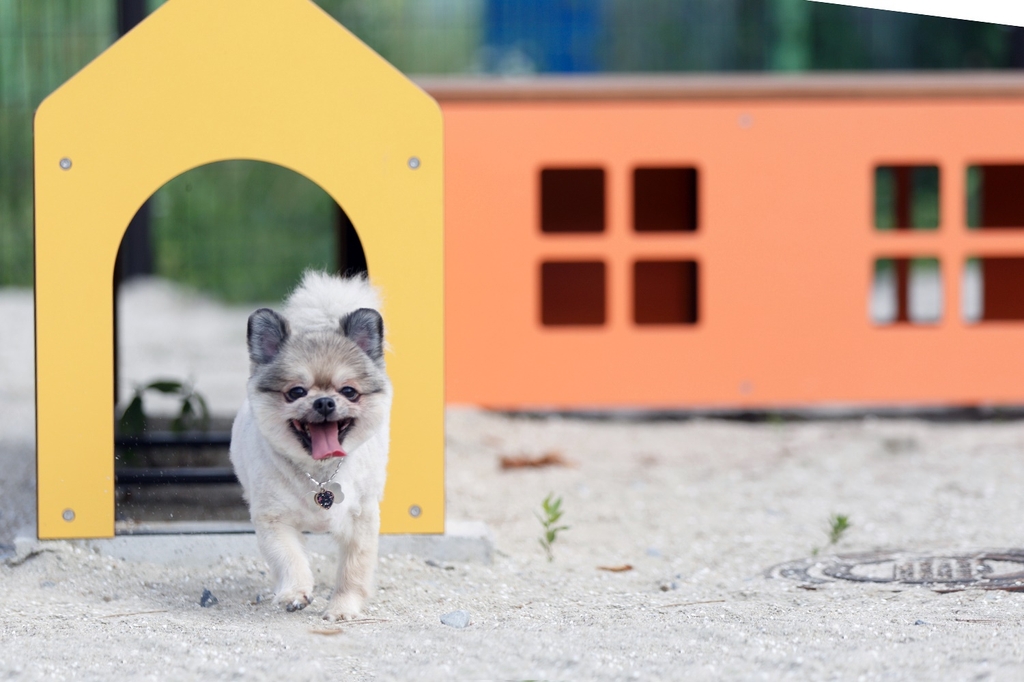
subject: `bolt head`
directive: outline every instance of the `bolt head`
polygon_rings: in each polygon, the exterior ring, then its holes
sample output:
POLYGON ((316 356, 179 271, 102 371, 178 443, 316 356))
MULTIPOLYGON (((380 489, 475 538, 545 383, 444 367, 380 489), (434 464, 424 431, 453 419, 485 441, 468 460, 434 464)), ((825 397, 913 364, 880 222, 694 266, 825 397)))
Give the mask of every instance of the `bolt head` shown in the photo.
POLYGON ((65 170, 69 170, 72 166, 72 162, 70 158, 65 157, 60 160, 59 164, 61 169, 65 170))
POLYGON ((416 505, 412 505, 409 509, 409 513, 414 519, 420 516, 422 512, 420 506, 416 505))
POLYGON ((409 168, 414 170, 419 168, 421 163, 419 158, 414 156, 408 160, 408 164, 409 168))
POLYGON ((67 522, 72 522, 75 518, 75 512, 70 508, 64 510, 62 514, 62 518, 67 522))

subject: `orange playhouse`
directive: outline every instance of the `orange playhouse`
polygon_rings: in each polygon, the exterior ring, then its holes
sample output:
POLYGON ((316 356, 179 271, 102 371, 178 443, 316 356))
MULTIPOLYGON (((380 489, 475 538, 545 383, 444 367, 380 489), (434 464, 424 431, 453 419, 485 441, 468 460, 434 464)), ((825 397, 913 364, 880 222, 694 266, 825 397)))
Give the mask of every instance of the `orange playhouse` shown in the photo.
POLYGON ((442 104, 446 128, 446 287, 447 401, 503 408, 647 408, 1022 404, 1024 400, 1024 143, 1024 79, 1014 76, 886 76, 546 79, 517 82, 435 81, 422 84, 442 104))

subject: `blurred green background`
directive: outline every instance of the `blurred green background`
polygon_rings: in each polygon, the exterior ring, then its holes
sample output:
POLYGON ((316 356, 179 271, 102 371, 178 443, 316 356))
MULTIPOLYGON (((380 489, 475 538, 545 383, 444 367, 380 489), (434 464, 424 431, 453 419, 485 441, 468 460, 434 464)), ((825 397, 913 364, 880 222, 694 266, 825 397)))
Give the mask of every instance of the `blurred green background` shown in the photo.
MULTIPOLYGON (((317 3, 404 72, 411 74, 494 74, 609 72, 658 72, 959 69, 1003 69, 1024 67, 1024 34, 1021 29, 792 0, 321 0, 317 3)), ((339 258, 335 242, 336 206, 318 187, 290 171, 260 163, 236 161, 195 169, 169 183, 148 202, 153 272, 231 302, 280 300, 306 265, 335 268, 339 258)), ((0 286, 32 286, 32 180, 31 123, 34 109, 44 97, 92 59, 163 0, 0 0, 0 286)))

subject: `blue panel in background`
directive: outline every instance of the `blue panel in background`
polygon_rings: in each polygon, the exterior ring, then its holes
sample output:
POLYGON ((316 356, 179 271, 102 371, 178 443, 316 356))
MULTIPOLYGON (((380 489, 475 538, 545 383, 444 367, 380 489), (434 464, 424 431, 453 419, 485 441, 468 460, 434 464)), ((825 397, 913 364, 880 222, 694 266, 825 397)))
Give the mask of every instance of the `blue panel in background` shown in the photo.
POLYGON ((564 73, 594 72, 599 69, 597 54, 601 26, 602 0, 487 0, 484 19, 485 51, 485 67, 487 71, 501 73, 559 72, 564 73))

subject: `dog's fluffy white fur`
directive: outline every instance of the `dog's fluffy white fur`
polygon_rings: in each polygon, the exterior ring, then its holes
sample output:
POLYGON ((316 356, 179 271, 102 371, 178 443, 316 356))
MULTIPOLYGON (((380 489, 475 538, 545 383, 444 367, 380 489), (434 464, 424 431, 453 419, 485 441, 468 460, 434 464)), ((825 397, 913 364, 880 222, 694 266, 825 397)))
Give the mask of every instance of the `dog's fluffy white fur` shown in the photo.
POLYGON ((363 277, 341 278, 321 272, 309 271, 304 276, 299 287, 295 290, 286 301, 283 313, 290 324, 299 329, 336 329, 340 319, 357 309, 366 308, 380 312, 381 302, 378 292, 363 277))
MULTIPOLYGON (((329 533, 337 540, 339 551, 337 581, 323 617, 329 620, 356 618, 373 589, 379 533, 379 504, 383 494, 388 453, 391 388, 384 371, 382 357, 371 364, 355 347, 345 348, 348 359, 331 357, 334 389, 350 374, 366 371, 376 392, 362 396, 362 404, 345 402, 336 392, 329 395, 339 400, 338 410, 354 416, 355 426, 343 439, 346 457, 314 460, 289 429, 293 404, 267 386, 267 375, 271 366, 275 375, 286 376, 292 367, 277 368, 253 355, 253 318, 250 318, 250 351, 254 367, 247 389, 247 397, 233 425, 230 454, 235 470, 244 489, 262 555, 269 564, 275 584, 276 600, 291 610, 302 609, 314 599, 314 580, 304 548, 303 532, 329 533), (324 482, 338 469, 333 481, 339 484, 345 498, 326 510, 311 504, 310 498, 315 488, 309 477, 324 482)), ((324 348, 336 348, 337 336, 345 344, 344 319, 362 308, 380 312, 380 298, 365 278, 344 278, 310 272, 286 302, 283 312, 285 336, 277 350, 284 357, 290 343, 316 349, 316 362, 323 364, 324 348)), ((283 358, 280 362, 301 366, 301 360, 283 358)))

